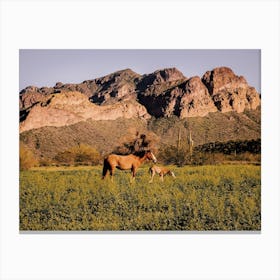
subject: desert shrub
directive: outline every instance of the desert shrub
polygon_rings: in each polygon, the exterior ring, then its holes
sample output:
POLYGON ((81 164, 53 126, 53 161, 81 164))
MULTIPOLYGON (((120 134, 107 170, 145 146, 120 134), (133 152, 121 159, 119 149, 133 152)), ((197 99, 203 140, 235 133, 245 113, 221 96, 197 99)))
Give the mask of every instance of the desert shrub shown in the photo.
POLYGON ((27 170, 33 167, 38 165, 38 162, 31 150, 28 149, 24 144, 20 143, 20 170, 27 170))
POLYGON ((135 135, 126 135, 121 139, 122 143, 113 150, 113 152, 119 154, 124 154, 122 155, 138 152, 144 150, 150 149, 154 152, 158 151, 157 150, 156 145, 157 147, 157 143, 159 140, 154 133, 148 132, 144 134, 137 131, 135 135))
POLYGON ((161 148, 159 152, 158 158, 165 164, 174 164, 178 166, 189 165, 205 165, 220 164, 231 161, 235 161, 253 163, 261 163, 261 154, 256 154, 248 151, 239 153, 229 151, 229 150, 225 149, 221 152, 217 151, 205 151, 195 148, 193 152, 191 153, 189 148, 186 144, 179 148, 175 146, 171 145, 167 145, 161 148))
POLYGON ((162 147, 159 151, 159 153, 158 158, 166 164, 174 164, 180 166, 187 165, 185 164, 190 164, 192 160, 192 155, 189 146, 186 142, 179 147, 177 147, 173 145, 169 145, 162 147))
POLYGON ((176 147, 171 145, 170 146, 166 146, 160 149, 159 152, 158 158, 163 162, 166 164, 175 164, 176 158, 175 160, 176 150, 175 152, 176 147))
POLYGON ((211 142, 195 147, 195 150, 203 152, 219 153, 228 154, 244 154, 242 153, 260 154, 261 152, 261 139, 255 139, 257 140, 252 139, 254 140, 233 140, 225 142, 211 142))
POLYGON ((243 152, 245 153, 242 153, 234 155, 236 161, 237 160, 251 162, 260 162, 261 160, 261 154, 257 154, 248 152, 243 152))
POLYGON ((69 151, 74 155, 74 162, 77 163, 83 163, 95 165, 99 163, 100 161, 100 155, 98 151, 94 148, 88 145, 82 144, 80 144, 80 145, 72 147, 69 151))
POLYGON ((70 149, 60 152, 54 157, 54 159, 57 163, 64 164, 71 164, 80 165, 78 164, 85 165, 96 165, 100 163, 101 159, 100 153, 93 147, 83 144, 79 144, 79 145, 71 147, 70 149))
POLYGON ((47 158, 41 158, 39 161, 39 166, 51 166, 53 163, 53 161, 47 158))
POLYGON ((54 158, 54 159, 57 163, 66 164, 74 164, 74 156, 70 151, 66 150, 66 151, 59 152, 54 158))

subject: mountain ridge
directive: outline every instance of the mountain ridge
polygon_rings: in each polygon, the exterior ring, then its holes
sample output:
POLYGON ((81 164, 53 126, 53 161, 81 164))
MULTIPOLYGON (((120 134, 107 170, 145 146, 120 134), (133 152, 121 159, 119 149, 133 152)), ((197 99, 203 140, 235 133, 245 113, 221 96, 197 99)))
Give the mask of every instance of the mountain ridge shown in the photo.
POLYGON ((144 119, 177 116, 181 119, 192 117, 203 117, 215 112, 234 112, 241 113, 247 110, 256 110, 260 105, 260 96, 254 88, 249 86, 245 78, 237 75, 228 67, 218 67, 206 72, 202 77, 196 76, 187 78, 177 68, 173 67, 154 71, 153 73, 141 75, 130 69, 120 70, 102 77, 90 80, 86 80, 78 84, 64 84, 59 82, 53 87, 44 87, 40 88, 32 86, 27 87, 21 91, 19 96, 20 108, 20 132, 46 126, 62 126, 77 123, 88 119, 95 120, 115 120, 119 118, 129 118, 136 117, 144 119), (60 107, 54 107, 54 100, 60 100, 60 107))

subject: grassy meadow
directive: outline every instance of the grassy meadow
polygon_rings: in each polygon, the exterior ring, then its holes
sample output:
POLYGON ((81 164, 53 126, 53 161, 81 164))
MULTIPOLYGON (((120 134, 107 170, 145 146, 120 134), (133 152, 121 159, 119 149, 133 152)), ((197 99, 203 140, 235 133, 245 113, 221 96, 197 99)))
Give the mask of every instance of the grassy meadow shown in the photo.
POLYGON ((148 165, 143 165, 137 172, 135 182, 130 183, 130 172, 124 171, 116 171, 113 183, 109 178, 101 180, 102 166, 91 167, 53 168, 49 167, 30 170, 20 172, 20 230, 25 231, 33 230, 40 231, 48 230, 73 231, 87 230, 98 231, 128 231, 157 230, 179 231, 183 230, 195 231, 221 230, 226 231, 261 230, 261 166, 247 165, 218 165, 193 167, 189 166, 180 167, 170 166, 177 178, 165 177, 164 182, 160 181, 159 176, 154 176, 154 183, 149 183, 148 165))

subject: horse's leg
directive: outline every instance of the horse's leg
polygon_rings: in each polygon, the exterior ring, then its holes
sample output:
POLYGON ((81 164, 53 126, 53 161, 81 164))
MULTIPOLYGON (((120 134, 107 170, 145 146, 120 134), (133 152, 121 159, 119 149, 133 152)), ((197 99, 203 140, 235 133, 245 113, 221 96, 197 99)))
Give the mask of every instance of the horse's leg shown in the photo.
POLYGON ((102 178, 103 179, 105 179, 106 175, 107 175, 109 170, 108 165, 108 163, 106 159, 104 159, 103 167, 102 178))
POLYGON ((132 172, 132 176, 131 181, 134 181, 135 180, 136 168, 135 166, 132 166, 131 170, 132 172))
POLYGON ((113 176, 115 168, 113 165, 110 169, 110 174, 111 180, 113 183, 113 176))
POLYGON ((163 183, 164 178, 163 180, 164 175, 162 171, 160 174, 159 174, 161 178, 160 178, 163 183))
POLYGON ((155 171, 152 169, 150 169, 151 175, 151 180, 148 182, 151 183, 153 182, 153 178, 155 174, 155 171))

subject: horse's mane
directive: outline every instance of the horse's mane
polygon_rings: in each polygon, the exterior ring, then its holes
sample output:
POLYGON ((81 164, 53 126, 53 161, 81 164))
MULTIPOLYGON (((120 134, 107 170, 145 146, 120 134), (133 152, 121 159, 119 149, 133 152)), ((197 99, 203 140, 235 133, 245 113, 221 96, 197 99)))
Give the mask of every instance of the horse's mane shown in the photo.
POLYGON ((139 157, 143 157, 147 152, 151 152, 150 151, 144 150, 140 151, 137 151, 132 154, 139 157))

